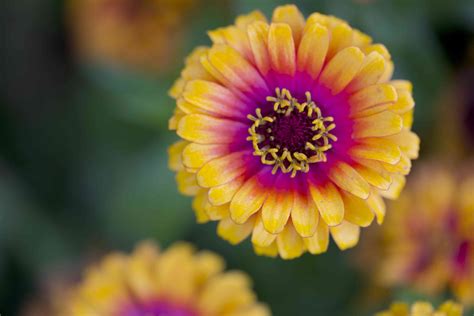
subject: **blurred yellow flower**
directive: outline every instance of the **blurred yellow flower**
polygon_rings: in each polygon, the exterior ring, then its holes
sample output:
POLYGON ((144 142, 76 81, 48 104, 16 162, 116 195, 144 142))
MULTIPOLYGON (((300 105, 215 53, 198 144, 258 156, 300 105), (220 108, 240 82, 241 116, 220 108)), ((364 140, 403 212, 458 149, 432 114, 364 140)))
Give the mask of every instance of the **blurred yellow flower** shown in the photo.
POLYGON ((358 242, 361 227, 369 226, 375 218, 382 224, 385 214, 385 205, 382 197, 396 199, 403 187, 413 159, 418 157, 419 139, 411 130, 414 105, 411 82, 391 79, 394 67, 387 49, 382 44, 373 44, 371 38, 336 17, 314 13, 306 19, 294 4, 275 8, 270 24, 259 10, 237 18, 234 25, 209 31, 212 47, 199 47, 188 57, 185 67, 170 93, 177 101, 177 107, 169 125, 183 140, 170 147, 170 167, 177 172, 178 187, 183 194, 195 196, 193 205, 198 222, 219 221, 217 233, 234 245, 251 236, 256 253, 288 259, 299 257, 304 253, 320 254, 327 250, 330 234, 341 250, 355 246, 358 242))
POLYGON ((111 64, 143 70, 159 71, 164 69, 171 64, 181 40, 186 17, 195 0, 69 0, 67 19, 72 31, 74 47, 80 58, 90 61, 111 64))
POLYGON ((404 303, 396 303, 392 304, 389 310, 381 312, 376 314, 376 316, 462 316, 463 312, 462 306, 458 304, 451 301, 448 301, 444 303, 436 310, 430 303, 426 302, 419 301, 410 306, 404 303))
POLYGON ((178 316, 265 316, 270 315, 268 308, 256 301, 256 295, 250 290, 251 282, 245 274, 238 271, 224 272, 224 262, 218 255, 206 251, 196 252, 190 245, 182 243, 175 244, 161 253, 154 244, 148 242, 140 244, 131 255, 117 253, 109 255, 98 265, 90 268, 86 271, 84 279, 71 293, 70 298, 64 302, 63 311, 57 315, 80 316, 151 316, 155 315, 178 316))
POLYGON ((397 202, 395 202, 386 223, 382 228, 381 258, 379 281, 386 286, 412 286, 418 290, 431 295, 440 293, 448 287, 452 290, 459 301, 466 305, 474 304, 474 172, 472 166, 466 170, 460 169, 456 175, 450 170, 434 164, 423 166, 412 179, 410 185, 397 202))

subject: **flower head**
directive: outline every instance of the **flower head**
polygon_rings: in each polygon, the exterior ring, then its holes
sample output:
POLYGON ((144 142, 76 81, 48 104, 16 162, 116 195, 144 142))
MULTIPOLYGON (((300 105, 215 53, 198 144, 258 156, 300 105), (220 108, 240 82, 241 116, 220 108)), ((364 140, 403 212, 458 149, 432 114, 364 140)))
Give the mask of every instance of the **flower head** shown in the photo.
POLYGON ((179 45, 179 41, 187 11, 191 8, 195 0, 69 0, 68 13, 69 22, 73 31, 74 43, 80 57, 89 60, 121 65, 144 70, 162 70, 169 64, 179 45))
POLYGON ((387 218, 387 223, 381 229, 381 247, 382 257, 378 252, 378 257, 383 258, 380 264, 379 280, 382 285, 391 286, 411 286, 426 294, 438 294, 442 292, 448 287, 452 290, 459 301, 466 305, 474 305, 474 197, 473 193, 474 183, 474 174, 471 169, 467 171, 463 170, 464 175, 456 177, 449 169, 434 165, 428 165, 421 169, 415 176, 407 189, 397 202, 393 204, 393 210, 387 218))
POLYGON ((189 244, 176 244, 161 253, 152 243, 144 243, 135 250, 132 255, 118 254, 112 254, 106 257, 100 264, 89 269, 86 273, 84 280, 72 292, 71 298, 65 302, 62 315, 133 316, 151 316, 155 315, 180 316, 198 316, 245 315, 266 316, 270 314, 266 307, 256 302, 255 294, 251 291, 249 278, 239 271, 223 272, 224 266, 223 260, 219 256, 207 251, 196 253, 189 244))
POLYGON ((218 234, 232 243, 238 243, 250 235, 256 253, 289 259, 297 257, 307 251, 314 254, 325 252, 331 235, 341 250, 357 245, 360 227, 369 226, 375 217, 381 224, 386 213, 382 197, 396 198, 404 184, 404 176, 410 171, 410 159, 417 158, 419 139, 411 130, 414 102, 411 95, 411 83, 404 81, 390 81, 394 65, 387 50, 382 44, 372 44, 372 39, 336 17, 314 13, 306 20, 294 5, 276 7, 271 23, 258 11, 237 18, 235 24, 209 32, 213 45, 209 47, 199 47, 188 58, 180 78, 169 92, 177 101, 177 108, 169 124, 183 140, 170 147, 170 166, 176 171, 179 191, 195 197, 193 205, 199 222, 218 221, 218 234))
POLYGON ((395 303, 391 305, 389 310, 381 312, 376 314, 376 316, 463 316, 463 310, 462 306, 458 304, 451 301, 448 301, 444 303, 436 310, 430 303, 426 302, 419 301, 410 306, 404 303, 395 303))

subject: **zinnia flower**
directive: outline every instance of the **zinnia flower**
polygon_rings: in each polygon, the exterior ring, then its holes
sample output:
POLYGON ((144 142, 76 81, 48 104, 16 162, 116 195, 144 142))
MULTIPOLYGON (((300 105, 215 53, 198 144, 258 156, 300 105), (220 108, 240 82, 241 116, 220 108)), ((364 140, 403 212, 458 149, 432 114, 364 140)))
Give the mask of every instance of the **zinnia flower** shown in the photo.
POLYGON ((144 70, 162 70, 170 65, 182 38, 186 16, 195 1, 191 0, 69 0, 67 16, 72 32, 74 45, 80 58, 90 61, 112 64, 144 70))
POLYGON ((222 258, 210 252, 204 251, 196 253, 190 245, 181 243, 174 245, 162 253, 152 243, 143 243, 130 255, 116 253, 108 256, 98 265, 87 270, 84 280, 72 292, 71 298, 64 303, 64 310, 57 315, 80 316, 150 316, 155 315, 178 316, 217 316, 221 315, 238 316, 263 316, 270 315, 269 310, 263 305, 256 302, 255 294, 251 291, 249 278, 240 271, 223 272, 224 266, 222 258))
POLYGON ((436 310, 430 303, 426 302, 419 301, 410 306, 404 303, 396 303, 392 304, 389 310, 381 312, 376 314, 376 316, 463 316, 463 310, 462 306, 458 304, 451 301, 448 301, 444 303, 436 310))
POLYGON ((397 198, 410 168, 410 160, 418 156, 419 138, 411 132, 414 102, 411 95, 412 85, 406 81, 390 81, 394 66, 387 50, 382 44, 372 44, 372 39, 336 17, 314 13, 306 20, 294 5, 275 8, 271 23, 258 11, 237 18, 234 25, 209 32, 213 46, 197 48, 186 61, 186 66, 170 93, 177 101, 177 108, 169 124, 183 140, 170 147, 170 166, 176 171, 179 191, 195 197, 193 205, 199 222, 219 221, 217 233, 235 245, 250 235, 256 253, 289 259, 297 257, 307 251, 316 255, 327 250, 330 233, 341 250, 357 245, 360 228, 370 225, 375 217, 381 224, 386 213, 382 197, 397 198))
POLYGON ((381 244, 377 256, 382 259, 379 270, 379 283, 385 286, 412 286, 417 290, 429 295, 440 294, 449 287, 454 293, 458 300, 465 305, 474 305, 474 174, 472 168, 467 170, 459 169, 463 175, 455 176, 451 170, 435 165, 427 165, 418 171, 407 189, 397 202, 393 204, 393 208, 387 219, 387 223, 381 229, 381 244))

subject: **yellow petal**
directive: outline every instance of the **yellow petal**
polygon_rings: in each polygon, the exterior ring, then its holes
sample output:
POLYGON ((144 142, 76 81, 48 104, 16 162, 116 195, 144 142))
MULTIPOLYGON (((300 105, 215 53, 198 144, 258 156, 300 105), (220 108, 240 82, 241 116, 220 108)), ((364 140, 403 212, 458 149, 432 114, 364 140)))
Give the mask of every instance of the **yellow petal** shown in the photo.
POLYGON ((408 158, 413 159, 417 159, 418 157, 420 145, 420 140, 418 136, 414 133, 408 130, 404 130, 398 134, 392 135, 387 138, 392 141, 399 146, 402 152, 406 154, 408 158))
POLYGON ((332 94, 336 94, 342 91, 358 72, 362 64, 365 55, 356 47, 348 47, 336 54, 329 62, 322 71, 320 79, 320 83, 331 90, 332 94))
POLYGON ((319 75, 324 63, 329 45, 329 34, 327 29, 319 24, 314 24, 304 32, 297 54, 297 71, 309 73, 313 79, 316 79, 319 75))
POLYGON ((247 153, 245 152, 235 152, 228 155, 218 158, 212 160, 207 163, 201 168, 197 174, 197 180, 199 184, 203 187, 212 187, 221 185, 226 183, 236 178, 242 174, 245 170, 245 164, 244 160, 247 153))
POLYGON ((180 170, 176 175, 176 179, 178 187, 179 192, 187 196, 193 196, 197 194, 197 193, 201 188, 198 184, 196 179, 196 175, 192 173, 190 173, 184 170, 180 170))
POLYGON ((266 84, 258 72, 249 61, 248 61, 232 48, 226 45, 215 45, 209 50, 208 59, 210 63, 219 74, 225 79, 224 84, 243 91, 250 92, 261 89, 266 89, 266 84))
POLYGON ((372 42, 372 38, 366 34, 356 29, 353 29, 353 41, 352 45, 361 48, 365 47, 371 44, 372 42))
POLYGON ((227 146, 216 144, 209 145, 203 144, 191 143, 187 143, 186 147, 182 151, 182 163, 187 167, 193 169, 199 169, 205 164, 213 159, 226 155, 229 151, 227 146))
POLYGON ((277 243, 278 249, 280 256, 284 259, 292 259, 296 258, 300 256, 305 252, 306 248, 302 238, 296 231, 291 223, 287 224, 284 229, 277 237, 277 243))
POLYGON ((415 106, 415 103, 413 98, 410 92, 406 91, 398 91, 398 100, 389 107, 389 109, 395 113, 400 114, 405 113, 410 110, 415 106))
POLYGON ((290 216, 293 205, 293 197, 291 192, 282 192, 275 189, 268 194, 267 198, 263 204, 262 209, 262 218, 265 228, 269 233, 276 234, 281 232, 285 226, 290 216))
POLYGON ((393 75, 394 69, 394 63, 391 61, 386 61, 386 65, 384 74, 380 77, 379 82, 380 83, 382 83, 390 81, 393 75))
POLYGON ((255 244, 253 244, 253 247, 256 254, 259 255, 271 257, 276 257, 278 254, 278 248, 275 240, 270 246, 266 247, 262 247, 255 244))
POLYGON ((236 26, 242 29, 246 30, 248 26, 249 26, 255 22, 267 22, 267 20, 265 16, 262 12, 258 10, 255 10, 247 14, 238 16, 235 21, 236 26))
POLYGON ((303 237, 309 237, 313 236, 316 231, 318 225, 319 219, 319 215, 318 210, 311 197, 312 196, 302 195, 295 191, 293 203, 293 208, 291 214, 291 218, 294 226, 299 235, 303 237))
POLYGON ((261 207, 266 198, 268 193, 267 189, 262 186, 259 180, 259 174, 258 174, 247 180, 241 188, 237 192, 233 198, 230 204, 230 211, 232 219, 236 222, 240 224, 246 222, 249 217, 258 211, 261 207))
POLYGON ((223 258, 211 252, 207 251, 200 251, 195 257, 196 273, 197 281, 198 285, 203 284, 216 275, 224 270, 225 266, 225 262, 224 262, 223 258))
POLYGON ((395 164, 399 162, 402 154, 400 148, 393 142, 389 140, 381 138, 368 138, 359 141, 359 143, 355 145, 349 150, 349 154, 357 158, 367 159, 380 161, 385 162, 391 164, 395 164))
POLYGON ((328 177, 340 188, 355 195, 356 196, 365 199, 368 197, 370 191, 370 187, 363 177, 357 173, 357 171, 348 164, 344 162, 340 161, 333 164, 330 168, 328 173, 328 177))
POLYGON ((200 190, 196 195, 194 199, 193 198, 192 206, 195 213, 197 223, 205 223, 209 221, 210 219, 206 212, 205 208, 208 202, 207 198, 207 194, 206 190, 200 190))
POLYGON ((219 206, 217 205, 222 205, 230 202, 235 194, 239 188, 243 185, 245 179, 244 175, 234 179, 228 182, 221 185, 210 188, 208 194, 209 202, 214 205, 219 206))
POLYGON ((390 199, 397 199, 399 196, 404 187, 406 182, 406 178, 402 175, 399 175, 396 174, 392 175, 393 180, 391 185, 389 189, 385 191, 380 192, 383 197, 390 199))
POLYGON ((370 184, 382 190, 387 190, 391 184, 392 179, 388 173, 378 162, 371 160, 361 160, 364 162, 361 164, 357 164, 353 165, 353 168, 370 184))
POLYGON ((267 23, 260 22, 256 22, 249 25, 247 31, 251 47, 256 65, 259 70, 263 75, 267 74, 271 67, 270 60, 270 56, 268 50, 268 39, 269 27, 267 23))
POLYGON ((280 6, 275 9, 273 13, 272 22, 275 23, 281 23, 288 24, 291 28, 293 37, 296 45, 298 45, 300 41, 305 25, 305 19, 303 15, 295 5, 283 5, 285 6, 280 6))
POLYGON ((265 228, 262 220, 261 215, 257 215, 252 235, 252 243, 257 246, 262 247, 267 247, 271 245, 275 240, 277 235, 269 233, 265 228))
POLYGON ((413 86, 411 82, 406 80, 393 80, 389 83, 397 89, 397 91, 408 91, 406 92, 412 93, 413 90, 413 86))
POLYGON ((178 125, 181 118, 185 116, 186 113, 185 113, 181 110, 179 108, 175 108, 174 112, 171 118, 169 119, 168 124, 168 128, 171 130, 177 130, 178 125))
POLYGON ((295 60, 295 46, 290 26, 286 24, 276 23, 272 23, 269 30, 268 45, 272 69, 281 74, 294 75, 296 69, 295 60))
POLYGON ((216 29, 208 32, 208 34, 214 44, 221 45, 227 45, 232 48, 245 58, 253 63, 254 62, 253 57, 251 50, 249 41, 246 30, 238 27, 233 26, 229 26, 216 29))
POLYGON ((334 226, 329 228, 332 236, 337 245, 341 250, 345 250, 353 247, 358 244, 360 232, 360 227, 344 220, 340 225, 334 226))
POLYGON ((205 207, 206 214, 208 215, 209 219, 214 221, 223 219, 229 217, 229 204, 226 204, 217 206, 210 204, 212 203, 207 203, 205 207))
POLYGON ((345 214, 345 220, 353 224, 363 227, 369 226, 372 222, 375 216, 372 210, 367 203, 367 201, 359 198, 347 193, 341 193, 344 202, 345 214))
POLYGON ((217 234, 222 238, 230 243, 234 245, 239 243, 247 238, 251 234, 253 227, 254 223, 254 219, 250 218, 249 220, 242 224, 238 224, 233 221, 229 216, 219 221, 217 228, 217 234))
POLYGON ((326 252, 328 248, 329 242, 329 228, 324 221, 320 220, 318 224, 317 229, 313 236, 308 238, 303 239, 308 250, 312 254, 320 254, 326 252))
POLYGON ((375 215, 377 219, 377 222, 380 226, 383 222, 385 217, 386 212, 386 208, 385 204, 383 200, 377 192, 373 191, 367 200, 367 203, 375 214, 375 215))
POLYGON ((168 151, 169 157, 168 164, 170 169, 174 171, 182 170, 183 169, 182 154, 183 150, 189 143, 190 142, 182 141, 178 141, 169 147, 168 151))
POLYGON ((382 44, 373 44, 362 48, 363 52, 368 55, 369 54, 373 52, 376 52, 383 56, 386 61, 392 60, 389 52, 387 48, 382 44))
POLYGON ((186 84, 183 94, 183 97, 186 101, 208 113, 215 115, 227 117, 240 117, 245 113, 247 106, 243 102, 238 99, 238 97, 229 90, 219 84, 202 80, 192 80, 186 84))
POLYGON ((190 114, 183 117, 179 122, 177 132, 179 136, 187 140, 203 144, 217 144, 230 143, 235 141, 236 134, 241 135, 246 135, 246 126, 243 124, 232 120, 220 119, 214 117, 201 114, 190 114))
POLYGON ((323 184, 317 184, 309 183, 310 192, 322 218, 327 225, 332 226, 340 224, 343 220, 344 216, 344 205, 342 199, 338 190, 332 182, 328 181, 323 184))
POLYGON ((378 52, 373 52, 365 57, 360 70, 345 90, 350 93, 375 84, 378 82, 385 70, 385 59, 378 52))
POLYGON ((358 91, 349 97, 350 111, 352 117, 357 117, 374 114, 384 111, 390 107, 393 103, 397 101, 398 97, 397 91, 392 85, 388 84, 376 84, 364 88, 358 91))
POLYGON ((396 164, 389 164, 382 162, 381 161, 381 165, 385 168, 384 169, 391 173, 398 173, 402 175, 408 175, 410 172, 412 165, 411 161, 402 151, 400 159, 396 164))
POLYGON ((239 309, 239 310, 225 315, 228 316, 269 316, 272 314, 267 306, 260 304, 256 303, 246 307, 240 308, 239 309))
POLYGON ((393 135, 398 133, 402 130, 403 126, 402 118, 398 115, 392 112, 388 111, 384 111, 373 115, 355 119, 354 122, 352 138, 356 138, 381 137, 393 135))

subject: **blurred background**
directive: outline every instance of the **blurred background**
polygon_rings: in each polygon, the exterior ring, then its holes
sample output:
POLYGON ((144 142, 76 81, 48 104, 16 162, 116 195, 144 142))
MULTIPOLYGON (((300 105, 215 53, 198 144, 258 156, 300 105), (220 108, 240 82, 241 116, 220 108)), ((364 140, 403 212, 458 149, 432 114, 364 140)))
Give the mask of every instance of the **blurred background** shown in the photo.
MULTIPOLYGON (((186 55, 197 45, 208 45, 207 30, 233 23, 236 15, 260 8, 268 17, 275 6, 286 2, 274 0, 188 0, 166 1, 166 6, 154 16, 146 16, 132 30, 126 23, 133 23, 133 3, 126 8, 114 6, 114 0, 76 0, 2 0, 1 5, 2 33, 0 66, 0 315, 19 315, 26 307, 41 299, 39 294, 54 281, 76 278, 83 267, 111 249, 130 250, 136 242, 145 239, 155 239, 164 247, 177 240, 192 241, 198 248, 214 250, 225 257, 229 267, 244 270, 253 278, 259 298, 270 305, 274 315, 368 315, 384 306, 393 298, 412 300, 423 296, 404 288, 372 298, 370 281, 353 265, 355 249, 342 253, 332 244, 328 253, 320 256, 305 255, 301 259, 288 262, 255 256, 248 241, 234 247, 215 236, 215 223, 196 225, 191 207, 191 199, 178 195, 173 174, 167 166, 167 148, 176 137, 166 128, 175 104, 166 93, 178 76, 186 55), (95 8, 97 2, 108 2, 107 7, 95 8)), ((462 162, 469 158, 474 146, 474 3, 470 0, 352 0, 294 0, 295 4, 307 15, 315 11, 338 16, 387 46, 396 65, 395 77, 413 81, 416 105, 414 129, 422 139, 421 161, 439 157, 462 162)))

